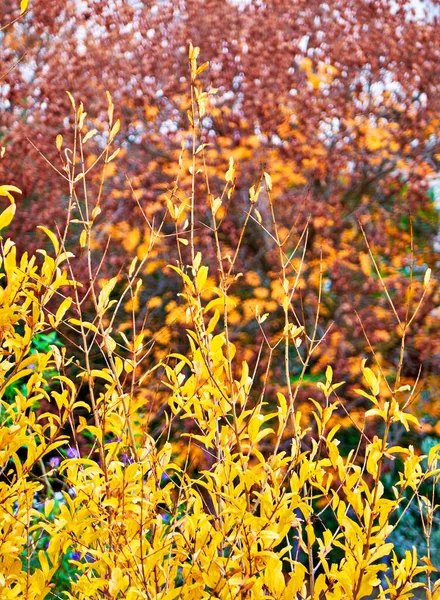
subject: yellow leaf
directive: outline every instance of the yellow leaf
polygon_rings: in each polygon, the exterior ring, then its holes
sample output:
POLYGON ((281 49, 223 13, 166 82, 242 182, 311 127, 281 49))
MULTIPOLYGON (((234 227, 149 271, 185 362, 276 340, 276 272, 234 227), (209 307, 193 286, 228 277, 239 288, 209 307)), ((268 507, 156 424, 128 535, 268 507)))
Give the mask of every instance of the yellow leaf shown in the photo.
POLYGON ((106 370, 99 370, 93 369, 90 374, 94 377, 98 377, 103 379, 109 383, 113 385, 115 382, 114 377, 106 370))
POLYGON ((55 234, 44 226, 38 226, 37 228, 42 230, 48 236, 51 241, 57 255, 59 252, 59 248, 60 248, 58 240, 55 234))
POLYGON ((213 214, 215 215, 222 204, 222 201, 220 197, 213 199, 211 205, 213 214))
POLYGON ((113 126, 110 132, 109 138, 109 142, 113 141, 114 137, 116 136, 120 129, 120 120, 118 119, 113 126))
POLYGON ((84 125, 85 119, 88 113, 84 111, 84 107, 82 102, 80 102, 80 107, 79 107, 77 115, 78 119, 78 130, 81 131, 84 125))
POLYGON ((73 325, 80 327, 82 326, 83 327, 92 331, 96 333, 98 331, 96 327, 96 326, 91 323, 86 321, 82 321, 74 318, 70 318, 68 322, 73 325))
POLYGON ((217 298, 210 301, 205 307, 203 312, 206 313, 210 310, 213 309, 224 309, 225 303, 228 308, 234 308, 236 307, 236 303, 233 299, 229 297, 224 297, 226 298, 217 298))
POLYGON ((214 330, 219 320, 220 316, 220 312, 217 310, 215 310, 214 315, 210 320, 207 327, 206 332, 207 335, 211 334, 214 330))
POLYGON ((262 217, 260 212, 256 209, 254 209, 254 212, 258 222, 259 223, 261 224, 262 222, 262 217))
POLYGON ((107 160, 106 158, 106 164, 110 163, 119 153, 121 149, 122 148, 117 148, 110 156, 107 160))
POLYGON ((66 91, 66 93, 68 96, 71 103, 73 109, 75 110, 76 108, 75 102, 73 97, 71 93, 68 91, 66 91))
POLYGON ((207 278, 208 274, 208 267, 206 266, 201 266, 197 273, 196 280, 195 285, 196 283, 196 288, 199 293, 203 291, 207 278))
POLYGON ((359 256, 359 259, 362 272, 368 277, 370 276, 371 272, 371 260, 369 254, 361 252, 359 256))
POLYGON ((277 557, 272 557, 268 562, 265 569, 263 577, 264 582, 267 586, 270 592, 275 598, 280 598, 286 586, 284 576, 282 570, 282 564, 281 560, 277 557))
POLYGON ((0 215, 0 230, 4 229, 6 227, 10 224, 13 219, 14 215, 15 215, 16 207, 15 203, 13 203, 4 210, 0 215))
POLYGON ((331 384, 333 375, 333 371, 331 366, 329 365, 326 370, 326 380, 328 384, 331 384))
POLYGON ((311 547, 314 543, 316 539, 314 528, 312 523, 308 523, 305 528, 307 533, 308 545, 311 547))
POLYGON ((87 133, 84 137, 82 141, 83 145, 84 144, 90 139, 97 133, 97 130, 95 129, 93 129, 88 132, 87 133))
POLYGON ((261 426, 263 421, 263 416, 261 415, 254 415, 250 420, 249 424, 248 425, 248 431, 249 439, 251 443, 255 443, 261 426))
POLYGON ((230 157, 229 162, 229 168, 225 175, 225 179, 227 183, 228 182, 233 183, 235 177, 235 173, 234 162, 233 157, 230 157))
POLYGON ((200 266, 201 262, 202 256, 200 252, 197 252, 193 262, 193 267, 192 269, 194 274, 197 272, 200 266))
POLYGON ((11 202, 15 202, 13 196, 9 193, 12 191, 18 193, 22 193, 20 189, 15 186, 11 185, 4 185, 0 186, 0 196, 4 196, 8 197, 11 202))
POLYGON ((388 542, 377 547, 371 550, 366 563, 370 564, 375 561, 390 554, 394 547, 394 543, 388 542))
POLYGON ((92 425, 88 425, 86 424, 85 426, 83 425, 78 426, 77 430, 78 432, 83 431, 88 431, 97 438, 100 443, 102 443, 102 436, 103 438, 102 431, 97 427, 92 425))
POLYGON ((52 499, 47 498, 44 505, 44 513, 46 517, 47 518, 50 514, 52 511, 55 501, 52 497, 52 499))
POLYGON ((270 175, 266 172, 264 172, 264 177, 266 185, 268 191, 271 191, 272 189, 272 179, 270 175))
POLYGON ((110 125, 112 124, 113 120, 113 115, 114 107, 110 93, 107 90, 106 92, 108 103, 108 117, 110 125))
POLYGON ((20 15, 24 14, 28 7, 28 0, 21 0, 20 5, 20 15))
POLYGON ((87 240, 87 231, 84 229, 81 233, 79 243, 81 248, 84 248, 86 244, 87 240))
POLYGON ((209 65, 209 62, 206 62, 197 68, 196 72, 196 76, 203 72, 209 65))
POLYGON ((431 277, 431 268, 428 268, 426 272, 425 271, 424 282, 424 287, 426 288, 428 285, 430 281, 431 277))
POLYGON ((118 567, 113 567, 111 573, 111 578, 109 584, 109 590, 112 597, 116 598, 121 590, 123 591, 127 588, 129 581, 128 575, 124 575, 122 569, 118 567))
POLYGON ((195 154, 197 154, 203 150, 207 145, 208 147, 208 144, 206 143, 202 143, 204 144, 200 144, 197 148, 195 154))
POLYGON ((252 204, 256 203, 262 190, 262 188, 260 185, 257 189, 255 186, 251 186, 250 190, 249 188, 249 193, 250 201, 252 204))
POLYGON ((105 333, 103 343, 101 344, 101 348, 107 348, 109 352, 113 353, 117 345, 115 341, 110 335, 106 334, 105 333))
POLYGON ((129 268, 129 273, 128 271, 129 278, 131 278, 137 265, 138 259, 136 255, 135 257, 132 261, 129 268))
POLYGON ((198 47, 194 47, 192 43, 190 41, 189 46, 189 58, 190 60, 194 60, 198 57, 200 52, 200 48, 198 47))
MULTIPOLYGON (((53 344, 49 346, 52 351, 58 373, 61 369, 61 368, 63 361, 62 355, 59 349, 56 345, 53 344)), ((64 347, 63 350, 65 350, 64 347)))
POLYGON ((70 298, 65 298, 57 310, 55 317, 55 327, 58 326, 61 321, 65 315, 65 314, 70 307, 72 303, 72 299, 70 298))
POLYGON ((95 206, 95 207, 92 212, 92 219, 94 220, 101 212, 101 208, 99 206, 95 206))
POLYGON ((362 370, 364 376, 374 396, 378 396, 380 389, 380 384, 378 379, 374 373, 370 368, 366 367, 365 366, 362 370))
POLYGON ((101 314, 108 305, 109 297, 115 286, 118 280, 117 276, 106 282, 102 288, 98 298, 98 312, 101 314))
POLYGON ((17 381, 33 373, 33 369, 23 369, 23 370, 17 373, 11 377, 7 380, 8 385, 11 385, 17 381))

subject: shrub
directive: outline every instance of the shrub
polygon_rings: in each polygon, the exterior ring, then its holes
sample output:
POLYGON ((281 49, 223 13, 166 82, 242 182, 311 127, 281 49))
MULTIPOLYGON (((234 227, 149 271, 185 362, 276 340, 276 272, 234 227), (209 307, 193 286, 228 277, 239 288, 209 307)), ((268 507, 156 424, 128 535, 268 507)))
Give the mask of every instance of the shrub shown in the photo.
MULTIPOLYGON (((398 362, 400 337, 390 325, 387 303, 356 221, 360 218, 396 305, 404 308, 410 265, 406 252, 411 242, 417 259, 413 270, 419 280, 428 266, 440 261, 436 239, 438 224, 436 172, 439 164, 440 58, 437 43, 437 24, 429 10, 415 18, 409 5, 390 11, 388 0, 361 3, 351 0, 293 2, 289 0, 240 2, 197 0, 149 2, 114 0, 111 12, 104 1, 78 5, 76 0, 55 3, 33 0, 24 19, 2 34, 2 119, 0 135, 8 157, 0 163, 0 179, 24 190, 18 201, 27 218, 13 220, 10 231, 20 251, 33 252, 43 244, 33 232, 42 222, 54 230, 62 226, 69 195, 65 179, 54 173, 45 157, 64 173, 65 147, 72 147, 72 122, 66 88, 88 108, 83 132, 98 130, 82 147, 89 168, 103 149, 107 123, 105 89, 109 89, 121 117, 118 158, 107 165, 104 184, 100 169, 91 168, 86 179, 89 197, 101 196, 101 214, 94 228, 94 253, 105 248, 109 234, 116 240, 102 265, 101 278, 112 278, 135 251, 141 259, 149 243, 150 230, 139 214, 136 197, 150 221, 160 222, 177 170, 181 141, 192 136, 186 113, 191 104, 185 44, 193 39, 212 63, 208 78, 219 91, 213 99, 200 141, 209 143, 204 153, 212 190, 220 189, 230 156, 238 163, 234 195, 217 211, 224 251, 232 256, 239 237, 249 187, 258 181, 264 164, 273 181, 278 226, 282 241, 294 225, 297 231, 308 223, 308 252, 298 284, 308 319, 315 312, 321 270, 325 293, 321 297, 320 313, 332 327, 311 357, 310 376, 317 378, 331 362, 336 377, 357 388, 359 357, 367 357, 361 326, 352 309, 356 308, 386 371, 398 362), (53 142, 58 133, 66 141, 59 150, 53 142)), ((251 218, 247 226, 235 267, 246 275, 233 288, 240 301, 231 316, 244 326, 234 334, 238 350, 250 349, 258 330, 253 317, 256 302, 262 313, 279 314, 265 325, 282 335, 282 310, 276 310, 283 293, 279 282, 276 246, 251 218), (253 286, 272 293, 272 297, 249 297, 253 286)), ((421 362, 434 401, 440 382, 439 314, 434 309, 440 303, 438 286, 433 285, 407 336, 403 376, 415 380, 421 362)), ((174 304, 176 280, 165 275, 164 267, 174 259, 174 236, 164 237, 149 256, 148 272, 139 301, 149 303, 148 336, 183 313, 174 304)), ((191 195, 190 155, 185 153, 179 175, 179 194, 182 199, 191 195)), ((150 354, 151 364, 166 355, 170 342, 176 350, 178 340, 170 341, 169 330, 161 332, 150 354)), ((2 0, 2 24, 18 14, 17 0, 2 0)), ((204 260, 212 264, 210 236, 198 226, 204 260)), ((210 223, 209 206, 203 200, 196 205, 196 222, 210 223)), ((269 208, 263 193, 257 207, 265 224, 271 221, 269 208)), ((87 270, 77 261, 75 276, 87 285, 87 270)), ((202 176, 195 180, 198 198, 207 198, 202 176)), ((354 403, 356 398, 344 389, 344 396, 354 403)), ((72 237, 80 227, 78 223, 70 228, 72 237)), ((170 233, 170 223, 166 222, 162 233, 170 233)))
MULTIPOLYGON (((139 327, 138 299, 151 262, 159 257, 164 225, 145 220, 149 241, 125 269, 109 279, 100 279, 100 266, 109 254, 96 258, 94 233, 104 198, 89 199, 87 182, 90 166, 85 163, 82 147, 92 133, 85 130, 85 108, 69 95, 75 118, 73 147, 64 149, 64 174, 69 201, 64 232, 42 228, 53 248, 36 256, 18 256, 12 239, 2 240, 1 347, 0 512, 0 594, 2 598, 129 599, 219 598, 224 599, 405 599, 421 590, 428 597, 439 598, 440 586, 433 576, 431 538, 436 509, 439 448, 434 442, 424 455, 402 435, 420 426, 411 408, 421 385, 402 381, 406 336, 431 285, 429 268, 418 285, 411 274, 409 285, 421 291, 415 304, 410 293, 403 313, 383 286, 402 346, 392 380, 371 345, 374 368, 358 359, 364 385, 356 392, 362 401, 356 413, 348 411, 341 395, 343 382, 335 381, 329 365, 308 400, 300 394, 312 357, 327 332, 321 329, 322 276, 319 281, 315 315, 302 306, 299 283, 307 256, 307 228, 284 237, 279 231, 270 174, 264 171, 249 191, 249 200, 235 247, 223 243, 220 212, 234 193, 235 166, 231 159, 222 192, 211 191, 199 128, 210 97, 199 85, 198 48, 189 47, 192 104, 188 115, 193 131, 188 149, 183 142, 180 168, 188 154, 193 185, 190 197, 180 194, 178 177, 167 201, 168 221, 175 229, 176 255, 166 274, 176 273, 181 283, 173 298, 179 335, 186 339, 186 353, 171 347, 155 365, 147 362, 156 337, 147 333, 148 315, 139 327), (269 298, 284 318, 281 335, 270 330, 271 313, 260 310, 265 293, 248 278, 255 334, 261 342, 257 353, 237 345, 241 322, 230 318, 240 298, 234 294, 236 283, 250 274, 235 271, 241 245, 250 222, 270 241, 278 257, 278 284, 269 298), (425 537, 425 556, 420 557, 415 546, 401 554, 392 542, 406 520, 412 524, 420 517, 425 537), (197 177, 204 177, 211 223, 197 223, 197 204, 206 200, 195 193, 197 177), (343 418, 350 422, 357 439, 347 449, 341 442, 343 418), (70 227, 79 228, 77 257, 65 245, 70 227), (76 260, 87 273, 81 284, 74 278, 76 260), (208 262, 199 247, 211 246, 216 260, 208 262), (257 209, 263 198, 269 208, 267 223, 257 209), (131 323, 122 309, 128 301, 132 311, 131 323)), ((117 158, 112 146, 120 125, 108 94, 108 136, 94 168, 101 166, 103 183, 107 165, 117 158)), ((7 228, 15 212, 14 187, 4 185, 0 192, 11 204, 0 216, 0 229, 7 228)), ((156 335, 169 336, 172 319, 156 335)), ((377 264, 367 242, 370 260, 377 264)), ((379 268, 375 276, 384 284, 379 268)))

